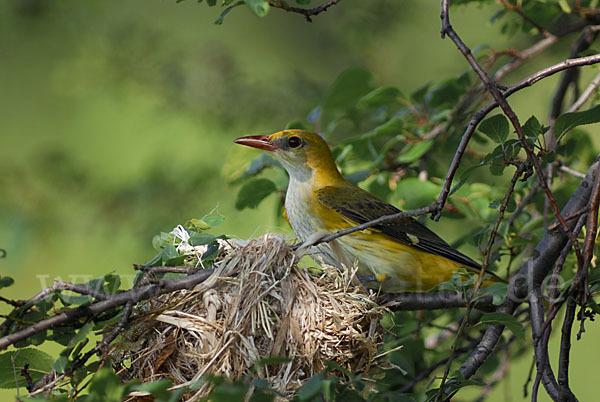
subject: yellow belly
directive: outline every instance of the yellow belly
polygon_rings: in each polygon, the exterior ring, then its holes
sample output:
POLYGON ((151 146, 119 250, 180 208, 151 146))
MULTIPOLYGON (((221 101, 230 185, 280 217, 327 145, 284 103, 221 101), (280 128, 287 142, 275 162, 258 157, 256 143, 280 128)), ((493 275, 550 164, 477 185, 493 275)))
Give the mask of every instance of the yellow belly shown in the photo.
MULTIPOLYGON (((378 276, 381 281, 366 282, 367 286, 389 292, 394 292, 428 290, 434 286, 449 280, 462 265, 436 255, 428 253, 402 243, 375 230, 369 229, 344 236, 333 241, 337 244, 320 244, 315 247, 316 256, 328 264, 337 266, 344 265, 351 268, 358 261, 358 277, 378 276)), ((305 240, 313 233, 321 231, 331 232, 355 226, 356 224, 335 211, 324 206, 311 196, 313 190, 310 186, 297 183, 289 186, 286 198, 287 219, 300 240, 305 240)))
MULTIPOLYGON (((438 284, 448 281, 452 276, 462 265, 437 255, 421 251, 415 248, 396 241, 380 233, 370 231, 366 231, 345 236, 336 240, 343 255, 343 263, 350 266, 358 261, 358 276, 376 276, 380 281, 367 283, 368 287, 377 288, 389 292, 414 291, 427 290, 438 284)), ((334 246, 334 250, 339 248, 334 246)))

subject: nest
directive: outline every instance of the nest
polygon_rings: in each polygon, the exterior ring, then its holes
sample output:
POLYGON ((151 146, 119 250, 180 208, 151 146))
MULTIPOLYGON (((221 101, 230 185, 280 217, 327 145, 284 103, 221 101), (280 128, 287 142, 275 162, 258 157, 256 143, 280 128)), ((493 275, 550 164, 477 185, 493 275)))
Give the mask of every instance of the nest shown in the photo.
MULTIPOLYGON (((332 267, 325 266, 318 277, 297 266, 299 253, 293 251, 282 235, 269 234, 259 238, 229 246, 210 278, 190 291, 185 290, 163 295, 138 306, 131 326, 123 334, 113 353, 113 358, 123 364, 119 374, 125 379, 137 378, 146 382, 170 377, 176 388, 197 384, 204 375, 225 376, 233 380, 249 375, 267 380, 273 389, 284 395, 289 395, 308 378, 326 368, 326 361, 332 361, 352 372, 365 372, 372 366, 382 339, 382 331, 379 321, 384 311, 360 285, 350 280, 350 275, 332 267), (257 366, 259 360, 276 356, 289 357, 289 361, 257 366)), ((211 382, 203 382, 200 388, 185 395, 187 400, 195 400, 207 395, 211 388, 211 382)))

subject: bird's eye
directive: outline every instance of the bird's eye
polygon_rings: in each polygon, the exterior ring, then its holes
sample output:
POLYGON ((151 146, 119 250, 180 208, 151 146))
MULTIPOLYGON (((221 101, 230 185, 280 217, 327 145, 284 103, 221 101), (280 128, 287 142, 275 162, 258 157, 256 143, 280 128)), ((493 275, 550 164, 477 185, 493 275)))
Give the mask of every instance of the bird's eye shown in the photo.
POLYGON ((302 141, 299 137, 295 136, 291 136, 288 140, 288 144, 290 148, 297 148, 301 146, 302 145, 302 141))

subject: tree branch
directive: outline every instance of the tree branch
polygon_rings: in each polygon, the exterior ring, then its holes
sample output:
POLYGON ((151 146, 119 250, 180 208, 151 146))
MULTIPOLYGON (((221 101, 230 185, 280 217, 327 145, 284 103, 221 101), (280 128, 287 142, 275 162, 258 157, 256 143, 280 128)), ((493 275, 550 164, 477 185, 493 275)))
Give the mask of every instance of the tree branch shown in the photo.
POLYGON ((559 363, 558 378, 557 382, 559 387, 559 400, 566 400, 567 396, 573 394, 569 387, 569 380, 568 376, 569 366, 569 357, 571 345, 571 332, 575 314, 576 302, 571 298, 569 298, 567 304, 565 315, 561 332, 561 339, 559 359, 559 363))
MULTIPOLYGON (((563 72, 556 90, 551 102, 550 120, 553 121, 561 114, 565 95, 569 86, 578 79, 578 69, 570 69, 563 72)), ((581 33, 579 37, 572 44, 569 55, 569 59, 575 58, 582 52, 589 48, 595 40, 598 32, 587 26, 581 33)))
MULTIPOLYGON (((442 38, 446 35, 450 38, 469 63, 489 92, 498 104, 513 126, 524 150, 528 158, 532 163, 539 178, 540 183, 546 194, 555 215, 570 238, 574 237, 561 215, 557 205, 556 200, 547 182, 539 161, 533 151, 524 134, 518 118, 508 103, 505 96, 498 89, 496 82, 492 80, 475 59, 470 50, 451 26, 449 18, 449 0, 441 0, 442 38)), ((581 263, 581 254, 577 243, 574 242, 575 251, 579 262, 581 263)))
POLYGON ((106 300, 109 296, 109 295, 101 291, 82 285, 70 283, 65 281, 57 280, 55 283, 35 295, 31 298, 27 300, 20 301, 23 305, 29 303, 34 303, 41 300, 46 297, 60 290, 69 290, 73 292, 78 293, 82 295, 88 295, 99 300, 106 300))
MULTIPOLYGON (((533 283, 541 284, 542 280, 549 272, 569 238, 563 229, 559 228, 553 230, 549 230, 535 248, 530 257, 510 280, 509 285, 507 299, 496 311, 501 313, 512 314, 518 306, 524 301, 529 290, 534 288, 533 283)), ((504 326, 500 325, 487 326, 481 341, 459 369, 465 379, 471 378, 486 360, 493 350, 503 332, 504 326)), ((598 167, 600 163, 598 157, 588 170, 585 178, 581 182, 562 210, 563 215, 573 214, 586 206, 590 198, 598 167)), ((571 220, 569 225, 575 225, 577 220, 571 220)))
POLYGON ((78 307, 61 313, 38 322, 24 329, 0 338, 0 350, 6 349, 9 346, 19 341, 43 331, 64 323, 76 320, 85 317, 92 317, 116 307, 145 300, 163 294, 183 289, 190 289, 204 281, 213 273, 214 269, 207 269, 185 277, 159 281, 159 283, 137 287, 127 291, 110 296, 105 300, 100 301, 87 306, 78 307))
POLYGON ((577 100, 571 106, 568 110, 569 113, 575 112, 583 106, 591 96, 593 94, 594 94, 600 85, 600 73, 595 76, 595 77, 592 81, 577 100))
MULTIPOLYGON (((429 310, 440 309, 444 309, 460 307, 466 307, 467 304, 461 293, 454 291, 446 290, 448 291, 438 291, 429 293, 425 292, 386 293, 381 295, 378 300, 378 304, 386 305, 390 310, 395 311, 429 310)), ((494 307, 492 294, 479 294, 473 300, 473 306, 482 309, 489 309, 494 307)), ((471 298, 472 291, 469 296, 471 298)))
MULTIPOLYGON (((477 126, 483 119, 488 114, 494 109, 499 106, 498 102, 494 100, 477 111, 469 122, 454 155, 446 175, 442 189, 435 204, 436 208, 436 213, 432 218, 436 220, 441 216, 441 212, 445 204, 450 193, 452 181, 457 171, 468 144, 477 126)), ((564 61, 543 69, 535 73, 515 84, 507 88, 503 93, 505 98, 523 89, 531 86, 543 79, 551 76, 563 70, 575 67, 600 63, 600 54, 573 59, 568 59, 564 61)))

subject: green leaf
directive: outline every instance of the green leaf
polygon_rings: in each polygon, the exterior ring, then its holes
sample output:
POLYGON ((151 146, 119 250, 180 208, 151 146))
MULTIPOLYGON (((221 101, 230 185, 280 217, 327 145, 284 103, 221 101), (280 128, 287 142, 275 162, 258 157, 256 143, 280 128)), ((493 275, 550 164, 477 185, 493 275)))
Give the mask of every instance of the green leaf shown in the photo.
POLYGON ((210 243, 214 241, 218 238, 218 236, 202 233, 190 232, 190 236, 189 243, 190 245, 195 246, 202 245, 210 243))
POLYGON ((360 170, 347 175, 344 175, 344 178, 351 183, 355 185, 365 180, 374 173, 372 172, 374 171, 366 169, 368 170, 360 170))
POLYGON ((202 218, 202 222, 203 221, 211 227, 215 227, 218 226, 223 223, 223 222, 225 218, 223 215, 209 215, 211 216, 206 216, 202 218))
POLYGON ((288 129, 295 129, 310 130, 308 131, 313 130, 312 127, 305 123, 299 120, 294 120, 289 122, 288 122, 285 127, 286 131, 288 129))
POLYGON ((503 302, 506 297, 508 289, 508 284, 499 282, 497 282, 483 288, 481 294, 478 298, 482 296, 487 294, 491 294, 493 298, 493 305, 499 306, 503 302))
POLYGON ((75 335, 75 328, 71 326, 59 326, 54 328, 53 328, 51 333, 48 337, 48 339, 58 343, 66 347, 70 342, 71 338, 75 335))
POLYGON ((265 17, 268 12, 270 7, 269 4, 268 0, 245 0, 245 2, 252 11, 259 17, 265 17))
POLYGON ((11 286, 14 282, 14 279, 10 277, 6 276, 2 276, 1 278, 0 276, 0 288, 3 288, 11 286))
MULTIPOLYGON (((19 341, 15 343, 15 347, 20 348, 30 345, 39 345, 43 343, 46 339, 48 334, 48 330, 44 330, 37 333, 19 341)), ((39 311, 31 310, 22 315, 21 319, 23 323, 26 323, 32 325, 48 317, 46 314, 39 311)))
POLYGON ((413 177, 412 177, 401 180, 398 184, 395 192, 395 196, 403 200, 402 208, 409 210, 425 206, 431 204, 438 196, 441 189, 441 185, 428 181, 422 181, 413 177))
POLYGON ((121 382, 120 377, 114 373, 111 369, 104 367, 95 374, 88 388, 89 393, 91 400, 98 401, 116 401, 123 400, 123 395, 125 391, 125 387, 121 382))
POLYGON ((75 335, 70 341, 68 346, 73 347, 71 346, 76 346, 78 342, 85 340, 90 332, 94 326, 94 322, 92 321, 88 321, 83 327, 79 329, 75 335))
MULTIPOLYGON (((211 225, 203 219, 192 218, 185 223, 184 226, 189 231, 201 232, 207 230, 211 228, 211 225)), ((171 238, 171 242, 172 244, 172 240, 171 238)))
POLYGON ((438 285, 433 289, 440 290, 451 290, 456 291, 461 293, 468 288, 470 288, 475 282, 475 277, 471 275, 468 275, 464 269, 461 269, 453 274, 453 276, 447 281, 438 285))
POLYGON ((424 103, 425 99, 426 96, 432 84, 432 82, 428 82, 420 87, 414 92, 410 95, 411 98, 414 102, 419 103, 424 103))
MULTIPOLYGON (((444 390, 447 394, 451 395, 460 389, 464 387, 471 386, 482 386, 486 385, 483 381, 479 380, 465 380, 458 372, 449 378, 445 385, 444 390)), ((433 389, 429 389, 426 393, 427 398, 426 401, 429 402, 437 401, 440 388, 435 388, 433 389)))
POLYGON ((404 126, 404 119, 399 117, 395 117, 378 126, 366 133, 362 135, 361 134, 361 138, 369 138, 383 136, 397 135, 401 134, 404 126))
POLYGON ((559 139, 570 130, 578 126, 600 122, 600 105, 597 105, 587 110, 580 112, 566 113, 559 116, 556 121, 554 129, 555 138, 559 139))
POLYGON ((161 253, 161 258, 163 262, 165 262, 171 259, 177 258, 180 257, 179 253, 177 252, 176 247, 172 244, 167 244, 163 249, 161 253))
POLYGON ((495 176, 499 176, 503 175, 504 171, 504 169, 507 167, 504 165, 490 165, 489 167, 491 174, 495 176))
POLYGON ((281 166, 279 162, 272 157, 266 153, 262 153, 257 157, 252 159, 246 169, 239 177, 232 181, 232 184, 236 184, 242 181, 247 178, 255 176, 263 170, 268 167, 277 166, 281 166))
POLYGON ((158 235, 154 235, 152 242, 153 247, 157 250, 162 250, 166 245, 171 244, 172 244, 174 240, 174 236, 172 234, 164 232, 162 232, 158 235))
POLYGON ((43 352, 33 348, 27 348, 25 349, 20 349, 0 354, 0 388, 13 388, 26 386, 26 379, 19 373, 28 363, 28 371, 31 377, 34 382, 40 379, 43 375, 51 370, 55 360, 49 355, 43 352))
POLYGON ((589 298, 588 301, 588 307, 590 307, 592 311, 593 311, 597 314, 600 314, 600 306, 592 299, 594 298, 589 298))
POLYGON ((493 312, 495 313, 487 313, 483 315, 478 324, 487 325, 503 325, 510 329, 517 337, 524 338, 525 336, 524 330, 522 324, 518 322, 516 318, 509 314, 501 313, 493 312))
POLYGON ((497 143, 503 143, 508 136, 509 132, 509 125, 508 121, 505 116, 501 114, 497 114, 485 120, 479 124, 478 129, 480 132, 484 134, 497 143))
MULTIPOLYGON (((509 158, 515 159, 519 156, 518 155, 522 148, 522 146, 521 142, 517 139, 507 139, 502 145, 504 154, 509 158)), ((532 138, 534 137, 530 137, 528 138, 532 138)))
POLYGON ((459 77, 451 78, 443 82, 429 91, 425 97, 425 99, 430 107, 439 108, 454 106, 459 98, 465 93, 469 85, 470 81, 468 74, 461 74, 459 77))
POLYGON ((396 161, 399 163, 409 163, 417 160, 423 156, 433 145, 433 140, 427 140, 409 144, 401 150, 402 151, 396 161))
POLYGON ((68 359, 67 356, 60 356, 54 363, 52 367, 58 374, 63 374, 68 363, 68 359))
MULTIPOLYGON (((165 266, 180 266, 184 264, 186 257, 185 255, 180 255, 182 256, 179 256, 167 259, 164 263, 165 266)), ((176 274, 172 274, 176 276, 178 275, 176 274)), ((170 274, 166 274, 167 276, 170 274)))
MULTIPOLYGON (((169 379, 162 379, 160 380, 146 383, 133 386, 132 389, 139 391, 143 391, 148 392, 159 401, 167 401, 171 400, 172 394, 167 389, 172 385, 172 381, 169 379)), ((185 392, 185 389, 181 390, 185 392)))
POLYGON ((356 67, 350 68, 342 72, 336 79, 330 88, 323 103, 323 109, 344 109, 353 105, 363 96, 371 90, 369 83, 371 79, 371 73, 364 69, 356 67))
POLYGON ((394 103, 402 94, 398 88, 389 86, 379 87, 365 95, 359 99, 356 105, 358 107, 377 107, 394 103))
POLYGON ((560 7, 565 14, 570 14, 572 11, 570 5, 569 5, 567 0, 558 0, 558 3, 560 7))
POLYGON ((244 4, 246 3, 242 0, 228 7, 224 10, 221 13, 215 21, 214 23, 218 25, 222 24, 224 19, 231 10, 236 7, 244 4))
POLYGON ((91 296, 87 295, 72 295, 59 293, 58 295, 60 299, 64 306, 77 305, 77 306, 88 305, 91 301, 92 300, 91 296))
POLYGON ((106 293, 112 294, 116 294, 119 289, 121 283, 121 279, 119 275, 111 274, 109 274, 104 276, 104 281, 101 290, 105 292, 106 293))
POLYGON ((298 397, 300 401, 306 401, 315 398, 322 388, 322 384, 324 380, 324 376, 321 374, 316 374, 309 379, 302 385, 298 391, 298 397))
POLYGON ((470 177, 475 171, 477 169, 485 165, 482 162, 481 164, 468 167, 462 172, 458 180, 451 189, 450 194, 451 195, 452 195, 460 189, 467 182, 470 177))
POLYGON ((510 198, 507 203, 506 206, 506 212, 512 213, 513 212, 516 210, 517 206, 516 202, 514 198, 510 198))
POLYGON ((276 191, 276 186, 272 181, 264 178, 260 178, 251 181, 245 184, 239 191, 235 206, 239 210, 246 208, 256 208, 262 200, 272 193, 276 191))
POLYGON ((523 132, 526 137, 533 138, 535 139, 546 131, 535 116, 531 116, 522 126, 523 132))
POLYGON ((556 153, 553 151, 542 155, 542 160, 546 163, 552 163, 555 159, 556 161, 556 153))

